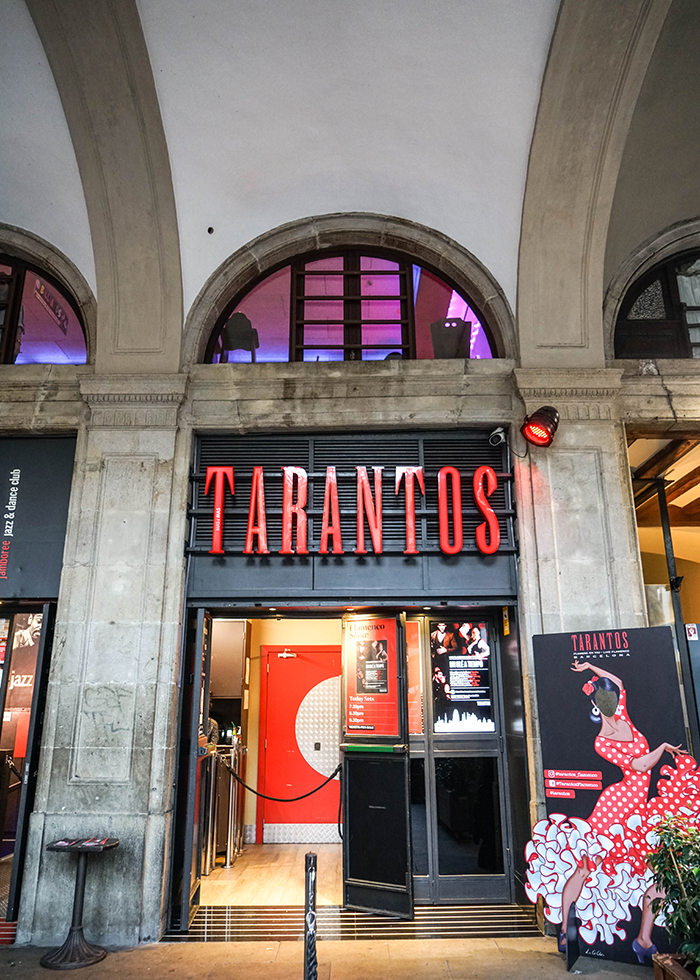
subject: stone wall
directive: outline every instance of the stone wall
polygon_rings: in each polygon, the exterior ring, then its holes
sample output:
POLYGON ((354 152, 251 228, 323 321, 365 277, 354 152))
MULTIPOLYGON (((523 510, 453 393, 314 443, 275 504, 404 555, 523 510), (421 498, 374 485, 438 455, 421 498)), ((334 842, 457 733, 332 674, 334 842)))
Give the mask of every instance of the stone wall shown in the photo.
POLYGON ((184 599, 184 551, 189 468, 193 432, 204 430, 258 432, 510 426, 515 462, 519 544, 521 642, 530 755, 532 818, 540 813, 544 790, 538 782, 537 733, 531 654, 531 634, 595 626, 643 626, 646 612, 625 445, 625 424, 666 433, 699 427, 696 408, 700 384, 694 365, 649 368, 632 361, 614 369, 578 371, 515 369, 512 361, 380 362, 376 364, 197 365, 189 375, 95 376, 90 368, 1 368, 3 415, 11 432, 79 432, 35 813, 32 818, 17 941, 48 945, 63 940, 69 921, 74 874, 71 859, 44 851, 46 842, 64 834, 111 833, 123 841, 117 851, 92 861, 88 878, 85 925, 95 940, 119 945, 157 939, 166 924, 176 756, 178 672, 184 599), (527 450, 518 430, 524 413, 549 402, 563 415, 553 447, 527 450))

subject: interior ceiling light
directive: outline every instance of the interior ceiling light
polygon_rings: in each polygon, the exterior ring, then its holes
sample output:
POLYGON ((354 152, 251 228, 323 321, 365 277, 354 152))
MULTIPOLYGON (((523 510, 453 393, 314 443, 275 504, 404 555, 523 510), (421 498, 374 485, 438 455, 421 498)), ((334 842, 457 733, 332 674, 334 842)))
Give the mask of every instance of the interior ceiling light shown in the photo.
POLYGON ((542 406, 530 415, 526 417, 520 430, 525 439, 531 444, 542 447, 548 447, 552 442, 558 427, 560 416, 558 411, 553 406, 542 406))

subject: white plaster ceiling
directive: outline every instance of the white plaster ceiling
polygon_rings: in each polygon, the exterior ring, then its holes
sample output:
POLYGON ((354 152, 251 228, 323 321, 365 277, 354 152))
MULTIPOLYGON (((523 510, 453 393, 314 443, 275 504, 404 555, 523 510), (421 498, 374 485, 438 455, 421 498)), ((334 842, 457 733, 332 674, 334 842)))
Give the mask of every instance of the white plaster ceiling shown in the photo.
POLYGON ((4 0, 0 5, 0 60, 2 83, 0 105, 0 221, 32 232, 59 248, 76 266, 95 291, 95 274, 91 238, 81 181, 68 127, 50 67, 24 0, 4 0))
POLYGON ((173 174, 181 245, 186 311, 210 275, 226 257, 254 237, 282 223, 310 215, 342 211, 366 211, 401 216, 438 229, 464 245, 490 269, 515 307, 517 257, 526 168, 542 77, 559 0, 393 0, 275 0, 138 0, 159 98, 173 174))

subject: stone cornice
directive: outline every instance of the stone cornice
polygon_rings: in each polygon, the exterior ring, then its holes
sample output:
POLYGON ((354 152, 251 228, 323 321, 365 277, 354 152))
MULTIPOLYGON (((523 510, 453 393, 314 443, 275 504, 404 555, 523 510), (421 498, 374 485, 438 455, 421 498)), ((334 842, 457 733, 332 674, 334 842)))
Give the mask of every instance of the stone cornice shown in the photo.
POLYGON ((81 395, 90 408, 90 426, 127 428, 138 427, 172 428, 177 426, 179 409, 186 395, 188 378, 184 375, 116 375, 93 377, 80 382, 81 395))
POLYGON ((618 402, 622 386, 622 370, 602 368, 577 370, 569 369, 516 369, 513 373, 518 391, 529 413, 544 404, 551 404, 558 409, 562 418, 572 421, 585 421, 610 420, 618 416, 618 402))

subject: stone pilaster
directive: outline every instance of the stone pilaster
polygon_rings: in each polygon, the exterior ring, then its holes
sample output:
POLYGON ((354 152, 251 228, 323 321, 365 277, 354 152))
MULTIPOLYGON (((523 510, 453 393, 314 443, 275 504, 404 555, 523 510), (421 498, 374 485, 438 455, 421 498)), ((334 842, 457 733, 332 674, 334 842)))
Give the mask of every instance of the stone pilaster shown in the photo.
POLYGON ((79 434, 44 733, 44 743, 17 940, 42 945, 61 941, 69 924, 74 870, 70 862, 44 850, 45 843, 59 836, 103 833, 122 840, 117 851, 91 862, 86 895, 86 926, 91 936, 118 945, 158 939, 168 875, 167 853, 173 804, 177 668, 184 583, 184 552, 189 441, 178 429, 178 411, 185 394, 185 376, 87 377, 79 385, 90 415, 79 434))
MULTIPOLYGON (((539 816, 543 804, 537 711, 532 656, 531 635, 581 629, 646 626, 646 609, 621 409, 622 371, 601 369, 585 371, 515 370, 515 380, 527 414, 548 403, 558 409, 562 418, 552 446, 544 450, 529 446, 526 456, 515 460, 520 542, 521 653, 528 714, 531 784, 532 818, 539 816)), ((517 451, 523 454, 525 443, 521 438, 517 451)))

